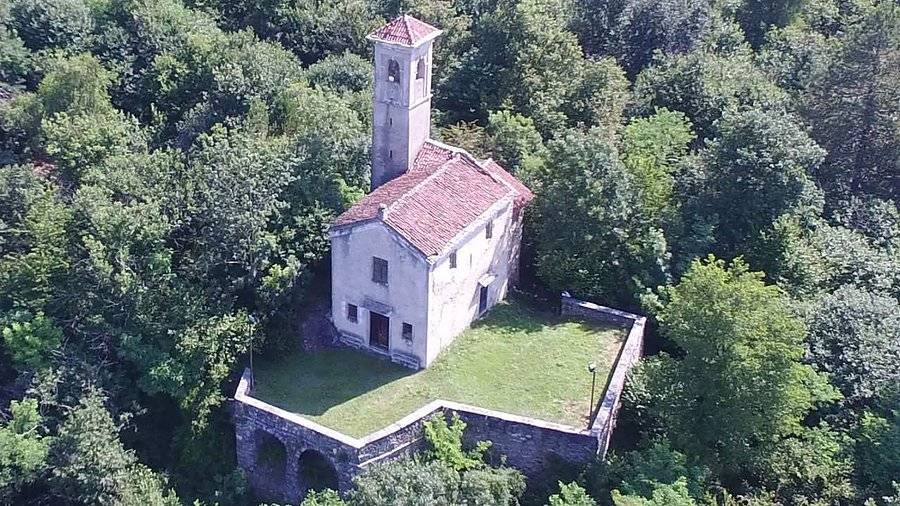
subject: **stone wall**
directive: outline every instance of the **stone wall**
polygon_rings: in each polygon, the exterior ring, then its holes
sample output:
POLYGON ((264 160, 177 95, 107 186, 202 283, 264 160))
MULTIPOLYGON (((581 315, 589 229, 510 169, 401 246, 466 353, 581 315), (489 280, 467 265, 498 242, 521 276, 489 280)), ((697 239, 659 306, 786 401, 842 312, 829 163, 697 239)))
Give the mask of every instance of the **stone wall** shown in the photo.
POLYGON ((564 295, 562 299, 562 314, 578 318, 630 326, 630 332, 623 345, 604 394, 598 403, 590 429, 582 429, 444 400, 433 401, 395 423, 362 438, 354 438, 251 397, 249 372, 245 372, 235 393, 234 412, 238 465, 247 475, 252 489, 261 499, 296 504, 303 497, 311 484, 304 482, 300 457, 309 452, 322 456, 334 473, 334 485, 342 492, 349 490, 354 477, 370 466, 405 457, 424 449, 423 423, 436 414, 448 416, 455 412, 468 425, 464 436, 468 445, 484 440, 492 441, 491 455, 504 456, 508 465, 519 469, 530 479, 541 479, 559 463, 582 464, 606 452, 613 429, 627 373, 640 356, 646 318, 578 300, 564 295), (284 467, 273 466, 261 456, 265 434, 273 436, 284 447, 284 467))
POLYGON ((561 297, 561 315, 600 322, 624 325, 630 328, 629 333, 620 351, 602 398, 597 407, 591 427, 591 432, 597 437, 599 453, 605 455, 616 423, 617 414, 621 404, 621 399, 628 373, 640 358, 643 348, 646 317, 576 299, 564 292, 561 297))

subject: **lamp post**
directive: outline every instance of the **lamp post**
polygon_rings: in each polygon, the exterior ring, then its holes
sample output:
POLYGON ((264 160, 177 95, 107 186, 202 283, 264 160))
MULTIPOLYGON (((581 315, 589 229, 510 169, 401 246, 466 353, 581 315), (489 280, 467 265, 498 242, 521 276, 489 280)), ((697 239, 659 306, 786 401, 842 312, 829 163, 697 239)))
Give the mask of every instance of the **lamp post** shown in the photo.
POLYGON ((590 426, 592 414, 593 414, 594 400, 595 389, 596 375, 596 366, 597 368, 595 361, 588 364, 587 370, 592 374, 591 393, 591 397, 588 414, 588 425, 590 426))
POLYGON ((257 318, 251 314, 248 318, 250 323, 249 342, 250 340, 249 353, 249 357, 250 379, 249 377, 250 388, 251 392, 255 386, 255 378, 253 366, 253 338, 255 327, 257 322, 257 318))

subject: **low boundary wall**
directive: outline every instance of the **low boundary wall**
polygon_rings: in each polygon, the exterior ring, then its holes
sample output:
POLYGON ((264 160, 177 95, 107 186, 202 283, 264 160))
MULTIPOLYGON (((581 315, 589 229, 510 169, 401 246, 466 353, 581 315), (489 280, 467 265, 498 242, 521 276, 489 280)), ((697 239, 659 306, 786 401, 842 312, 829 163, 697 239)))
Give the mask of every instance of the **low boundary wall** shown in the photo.
POLYGON ((445 400, 434 400, 393 424, 361 438, 354 438, 253 397, 250 390, 250 372, 245 371, 236 389, 233 406, 238 466, 246 473, 252 489, 261 499, 298 503, 312 484, 305 483, 301 463, 305 455, 313 453, 331 467, 336 487, 343 492, 350 489, 354 477, 372 465, 408 456, 424 448, 423 424, 435 414, 449 415, 456 412, 467 425, 465 439, 468 444, 483 440, 492 441, 492 453, 504 455, 507 464, 520 470, 529 478, 539 478, 559 461, 581 464, 607 452, 627 373, 639 357, 642 349, 645 318, 572 298, 563 293, 560 312, 566 316, 631 327, 603 394, 598 403, 590 427, 583 429, 445 400), (262 440, 274 438, 285 449, 283 466, 269 467, 261 456, 262 440))

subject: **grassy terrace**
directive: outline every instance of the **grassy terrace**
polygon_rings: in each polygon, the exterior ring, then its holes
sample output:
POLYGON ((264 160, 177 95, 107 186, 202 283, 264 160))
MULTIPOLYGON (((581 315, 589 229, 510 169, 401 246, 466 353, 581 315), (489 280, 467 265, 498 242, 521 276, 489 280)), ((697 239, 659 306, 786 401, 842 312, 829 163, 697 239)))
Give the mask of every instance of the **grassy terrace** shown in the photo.
POLYGON ((586 425, 590 393, 590 376, 585 367, 590 361, 597 362, 597 397, 601 394, 626 333, 624 329, 563 320, 554 315, 535 311, 523 303, 513 302, 496 306, 488 315, 455 340, 427 370, 415 372, 363 352, 347 349, 329 349, 313 353, 282 354, 257 360, 255 397, 356 437, 363 436, 396 421, 432 400, 440 398, 579 427, 586 425))

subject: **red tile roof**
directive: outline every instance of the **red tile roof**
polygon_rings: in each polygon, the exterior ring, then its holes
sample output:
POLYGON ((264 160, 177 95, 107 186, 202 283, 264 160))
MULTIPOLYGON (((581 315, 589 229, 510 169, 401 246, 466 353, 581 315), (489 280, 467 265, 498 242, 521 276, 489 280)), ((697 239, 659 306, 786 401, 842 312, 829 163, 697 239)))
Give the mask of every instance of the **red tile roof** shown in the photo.
POLYGON ((369 39, 392 43, 397 43, 409 46, 414 45, 430 36, 439 34, 440 30, 409 15, 402 15, 374 31, 368 37, 369 39))
POLYGON ((439 255, 453 239, 495 204, 507 198, 522 206, 532 198, 532 193, 520 182, 491 159, 481 164, 465 151, 428 140, 419 152, 411 169, 405 173, 377 188, 336 219, 332 227, 337 228, 380 219, 426 256, 439 255))

